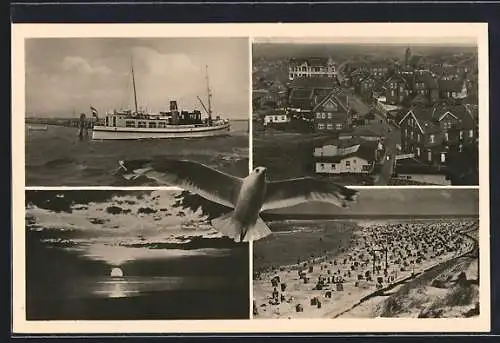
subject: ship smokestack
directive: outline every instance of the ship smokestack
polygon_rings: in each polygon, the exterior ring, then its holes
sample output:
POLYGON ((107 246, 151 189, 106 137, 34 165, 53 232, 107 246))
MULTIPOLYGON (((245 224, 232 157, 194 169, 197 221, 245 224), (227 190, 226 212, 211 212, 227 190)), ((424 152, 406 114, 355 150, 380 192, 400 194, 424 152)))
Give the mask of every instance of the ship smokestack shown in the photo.
POLYGON ((173 100, 174 101, 170 101, 170 110, 172 117, 172 124, 174 125, 178 125, 180 121, 179 113, 177 103, 177 101, 173 100))

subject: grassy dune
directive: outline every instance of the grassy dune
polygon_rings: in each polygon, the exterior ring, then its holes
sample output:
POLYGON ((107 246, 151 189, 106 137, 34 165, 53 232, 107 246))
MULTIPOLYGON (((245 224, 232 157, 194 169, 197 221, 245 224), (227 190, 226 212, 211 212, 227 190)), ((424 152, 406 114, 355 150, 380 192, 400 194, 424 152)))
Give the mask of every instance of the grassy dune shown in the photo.
POLYGON ((476 304, 479 298, 477 280, 476 282, 477 275, 471 275, 470 270, 474 265, 475 259, 468 257, 464 257, 448 261, 437 266, 414 280, 406 284, 382 303, 375 311, 377 316, 386 317, 417 317, 421 318, 438 317, 465 317, 479 314, 479 307, 476 314, 476 304), (468 274, 462 282, 449 281, 445 286, 437 287, 437 280, 454 280, 461 272, 468 274))

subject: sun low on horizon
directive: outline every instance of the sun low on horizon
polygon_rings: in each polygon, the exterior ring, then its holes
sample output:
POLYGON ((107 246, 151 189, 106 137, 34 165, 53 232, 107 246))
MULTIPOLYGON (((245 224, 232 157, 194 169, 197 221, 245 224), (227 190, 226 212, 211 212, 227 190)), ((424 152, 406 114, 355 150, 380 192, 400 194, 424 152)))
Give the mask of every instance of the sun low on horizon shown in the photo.
POLYGON ((113 277, 123 277, 124 275, 122 269, 118 267, 115 267, 111 269, 110 276, 113 277))

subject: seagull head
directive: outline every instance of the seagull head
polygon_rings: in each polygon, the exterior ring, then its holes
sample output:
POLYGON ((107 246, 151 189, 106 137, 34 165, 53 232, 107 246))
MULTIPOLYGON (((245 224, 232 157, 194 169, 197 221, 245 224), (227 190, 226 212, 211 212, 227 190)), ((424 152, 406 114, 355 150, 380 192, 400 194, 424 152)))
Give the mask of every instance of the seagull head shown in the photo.
POLYGON ((139 159, 135 160, 122 160, 118 161, 118 167, 115 172, 115 175, 120 176, 128 180, 133 180, 137 178, 150 169, 149 163, 150 165, 151 160, 145 159, 139 159))
POLYGON ((258 166, 260 167, 256 167, 252 172, 252 174, 254 174, 265 177, 266 175, 266 171, 268 170, 264 167, 258 166))

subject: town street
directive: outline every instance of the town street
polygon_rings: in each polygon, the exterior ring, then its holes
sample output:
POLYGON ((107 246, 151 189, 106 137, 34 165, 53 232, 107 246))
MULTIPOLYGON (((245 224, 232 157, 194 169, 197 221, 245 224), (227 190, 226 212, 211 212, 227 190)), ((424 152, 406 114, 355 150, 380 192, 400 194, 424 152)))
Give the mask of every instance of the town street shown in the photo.
POLYGON ((391 125, 391 132, 385 137, 384 144, 386 151, 382 164, 380 174, 375 177, 375 185, 387 185, 393 174, 394 170, 395 163, 395 159, 397 154, 397 149, 396 145, 400 143, 400 132, 398 128, 391 125))

